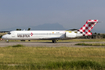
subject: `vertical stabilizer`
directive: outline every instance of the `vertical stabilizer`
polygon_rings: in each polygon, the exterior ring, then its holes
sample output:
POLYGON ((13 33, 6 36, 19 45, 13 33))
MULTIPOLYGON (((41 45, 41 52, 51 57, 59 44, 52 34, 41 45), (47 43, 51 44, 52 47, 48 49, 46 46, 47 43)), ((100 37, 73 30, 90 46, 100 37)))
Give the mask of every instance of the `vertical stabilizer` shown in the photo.
POLYGON ((79 31, 79 32, 85 36, 88 36, 93 34, 90 32, 95 25, 97 22, 98 24, 98 20, 88 20, 87 19, 86 24, 82 25, 84 26, 80 28, 79 31))

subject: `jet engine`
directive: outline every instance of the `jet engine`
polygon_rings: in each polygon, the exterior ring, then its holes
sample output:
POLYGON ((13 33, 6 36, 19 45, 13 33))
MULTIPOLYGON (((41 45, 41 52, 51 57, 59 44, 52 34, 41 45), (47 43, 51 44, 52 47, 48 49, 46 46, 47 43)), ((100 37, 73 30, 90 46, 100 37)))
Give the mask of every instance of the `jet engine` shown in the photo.
POLYGON ((66 38, 75 38, 76 36, 76 32, 74 31, 67 31, 66 34, 66 38))

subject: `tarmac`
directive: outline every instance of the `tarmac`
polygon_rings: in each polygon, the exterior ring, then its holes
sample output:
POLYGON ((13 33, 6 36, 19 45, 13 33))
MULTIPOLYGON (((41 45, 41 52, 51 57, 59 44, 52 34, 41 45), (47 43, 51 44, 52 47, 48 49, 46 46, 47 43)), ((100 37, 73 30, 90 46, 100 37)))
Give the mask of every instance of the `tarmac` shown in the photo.
POLYGON ((0 45, 0 47, 5 47, 19 44, 29 47, 102 47, 100 46, 82 46, 76 45, 74 44, 81 43, 105 43, 105 42, 59 42, 55 43, 49 42, 10 42, 8 43, 3 41, 3 43, 1 40, 0 45))

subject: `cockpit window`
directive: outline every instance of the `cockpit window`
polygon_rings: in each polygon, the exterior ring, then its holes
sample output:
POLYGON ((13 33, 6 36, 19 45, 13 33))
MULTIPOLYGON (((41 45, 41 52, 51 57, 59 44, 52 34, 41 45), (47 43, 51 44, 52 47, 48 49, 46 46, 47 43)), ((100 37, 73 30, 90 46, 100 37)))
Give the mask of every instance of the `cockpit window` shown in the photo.
POLYGON ((8 32, 9 35, 12 33, 8 32))

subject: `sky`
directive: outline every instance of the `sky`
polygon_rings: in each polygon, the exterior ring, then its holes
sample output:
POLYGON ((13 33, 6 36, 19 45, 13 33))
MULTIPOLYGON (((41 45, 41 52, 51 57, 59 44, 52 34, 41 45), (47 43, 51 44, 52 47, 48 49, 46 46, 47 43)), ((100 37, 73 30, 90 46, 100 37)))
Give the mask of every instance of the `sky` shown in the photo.
POLYGON ((105 33, 105 4, 105 0, 0 0, 0 31, 4 29, 20 26, 26 26, 24 27, 31 26, 35 26, 47 23, 50 24, 58 23, 62 25, 65 29, 78 28, 80 28, 85 24, 86 20, 91 19, 97 19, 101 22, 97 24, 96 24, 94 28, 95 31, 96 29, 96 32, 105 33))

